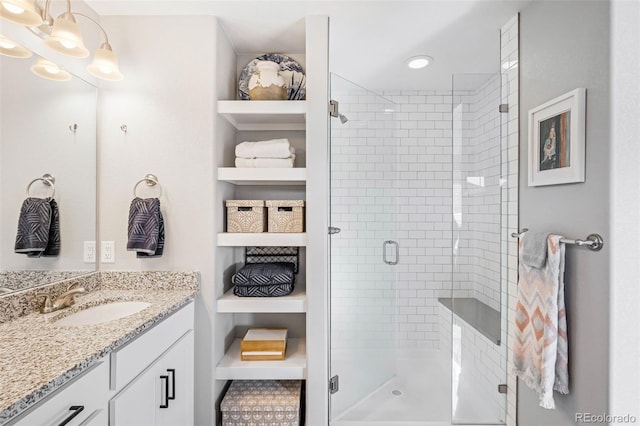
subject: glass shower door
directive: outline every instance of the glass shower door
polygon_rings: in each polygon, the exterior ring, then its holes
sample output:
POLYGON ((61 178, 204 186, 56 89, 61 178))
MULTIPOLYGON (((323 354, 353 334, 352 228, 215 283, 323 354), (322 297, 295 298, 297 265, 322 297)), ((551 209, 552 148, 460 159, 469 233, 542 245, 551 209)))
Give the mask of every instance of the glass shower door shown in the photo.
POLYGON ((501 108, 507 98, 501 75, 454 75, 452 99, 453 168, 452 179, 453 217, 452 232, 453 256, 451 297, 443 300, 450 310, 451 331, 450 338, 452 385, 452 424, 505 424, 506 414, 506 390, 503 386, 506 382, 506 323, 506 278, 506 227, 502 219, 506 211, 506 187, 507 165, 503 159, 507 144, 502 131, 508 120, 508 113, 501 108))
POLYGON ((339 390, 330 396, 330 418, 332 423, 337 420, 363 421, 370 412, 366 405, 379 387, 394 376, 396 365, 396 266, 399 260, 399 249, 397 241, 396 123, 393 103, 332 73, 331 78, 331 99, 336 102, 330 128, 330 218, 331 234, 330 251, 330 332, 331 336, 330 375, 338 378, 339 390))

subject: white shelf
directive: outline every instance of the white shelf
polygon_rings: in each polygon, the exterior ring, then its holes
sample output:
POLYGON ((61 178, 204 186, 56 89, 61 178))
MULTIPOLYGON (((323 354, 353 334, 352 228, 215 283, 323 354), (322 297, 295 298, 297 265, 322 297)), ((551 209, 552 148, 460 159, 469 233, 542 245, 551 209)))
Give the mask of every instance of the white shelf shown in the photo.
POLYGON ((222 167, 218 169, 218 180, 229 182, 236 185, 306 185, 306 168, 246 168, 222 167))
POLYGON ((305 289, 297 285, 292 293, 288 296, 274 297, 240 297, 233 294, 233 287, 217 300, 217 313, 305 313, 307 308, 307 299, 305 289))
POLYGON ((217 246, 235 246, 239 247, 250 246, 271 246, 280 247, 284 246, 303 247, 307 245, 307 238, 306 233, 270 233, 266 232, 262 233, 217 233, 217 246))
POLYGON ((216 368, 216 378, 220 380, 276 379, 306 379, 306 369, 307 365, 306 356, 306 345, 304 339, 287 339, 286 359, 283 361, 240 361, 240 339, 236 339, 224 356, 216 368))
POLYGON ((218 101, 218 113, 223 116, 238 130, 305 130, 306 127, 305 118, 307 106, 305 101, 257 101, 231 100, 229 101, 218 101))

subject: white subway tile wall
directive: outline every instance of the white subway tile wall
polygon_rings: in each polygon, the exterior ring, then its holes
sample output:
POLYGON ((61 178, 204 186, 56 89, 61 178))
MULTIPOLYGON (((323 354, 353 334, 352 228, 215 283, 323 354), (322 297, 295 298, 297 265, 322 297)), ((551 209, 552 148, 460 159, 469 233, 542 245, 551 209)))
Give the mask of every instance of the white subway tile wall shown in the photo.
POLYGON ((331 224, 343 230, 332 241, 332 343, 351 341, 356 328, 349 325, 353 315, 358 315, 360 327, 367 327, 362 306, 377 306, 370 313, 391 321, 389 310, 394 307, 385 297, 394 295, 397 305, 397 346, 402 349, 437 349, 439 345, 438 297, 476 297, 498 311, 500 306, 500 145, 496 140, 500 135, 498 108, 500 101, 500 80, 496 76, 473 91, 403 91, 387 91, 382 94, 396 105, 384 104, 381 98, 362 93, 334 94, 340 101, 340 112, 350 119, 343 125, 332 123, 331 224), (461 140, 453 144, 461 147, 462 172, 459 180, 464 180, 462 196, 464 233, 459 242, 459 251, 452 281, 452 224, 453 123, 462 127, 461 140), (382 242, 388 238, 400 243, 400 262, 394 269, 382 263, 382 242), (482 178, 485 188, 467 182, 467 178, 482 178), (357 288, 357 282, 363 280, 377 290, 357 288), (461 108, 460 119, 453 120, 452 106, 461 108), (354 247, 353 237, 366 247, 354 247), (395 114, 383 112, 395 108, 395 114))
POLYGON ((506 413, 505 409, 506 403, 504 396, 498 393, 498 385, 504 383, 505 372, 504 368, 505 356, 503 346, 499 346, 492 342, 466 322, 454 315, 443 305, 439 305, 440 341, 443 348, 452 348, 451 358, 453 363, 452 370, 453 374, 452 392, 453 396, 452 413, 454 421, 465 423, 504 423, 506 413))

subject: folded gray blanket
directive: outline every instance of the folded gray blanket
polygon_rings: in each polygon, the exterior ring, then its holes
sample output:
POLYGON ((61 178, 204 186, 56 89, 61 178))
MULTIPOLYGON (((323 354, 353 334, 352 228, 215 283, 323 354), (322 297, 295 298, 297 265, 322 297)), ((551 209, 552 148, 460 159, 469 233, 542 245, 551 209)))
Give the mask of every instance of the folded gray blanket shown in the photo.
POLYGON ((137 257, 160 257, 163 253, 165 233, 163 217, 160 210, 160 202, 158 198, 153 198, 143 199, 136 197, 131 202, 128 221, 128 236, 127 251, 137 251, 137 257))
POLYGON ((51 256, 58 256, 60 251, 61 244, 59 210, 56 201, 51 198, 34 198, 30 197, 25 199, 22 205, 18 222, 18 226, 15 245, 14 249, 16 253, 22 253, 26 254, 30 257, 51 256))
POLYGON ((293 284, 294 280, 294 264, 290 263, 257 263, 253 264, 248 264, 242 267, 232 278, 232 283, 238 286, 262 286, 276 284, 293 284))

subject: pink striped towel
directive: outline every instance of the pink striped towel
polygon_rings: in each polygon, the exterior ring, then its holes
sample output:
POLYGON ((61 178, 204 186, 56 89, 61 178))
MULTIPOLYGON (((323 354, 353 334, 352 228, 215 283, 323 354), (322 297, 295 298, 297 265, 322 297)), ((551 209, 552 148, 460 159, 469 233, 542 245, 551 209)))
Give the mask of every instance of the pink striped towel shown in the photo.
MULTIPOLYGON (((547 239, 548 248, 546 261, 543 267, 539 269, 526 265, 520 258, 519 267, 518 296, 515 316, 514 373, 531 388, 537 391, 540 399, 540 406, 549 409, 555 408, 553 389, 565 395, 569 392, 568 383, 568 349, 566 315, 564 301, 564 279, 565 247, 560 242, 561 236, 549 235, 547 239)), ((526 233, 520 240, 520 254, 526 241, 526 233)))

